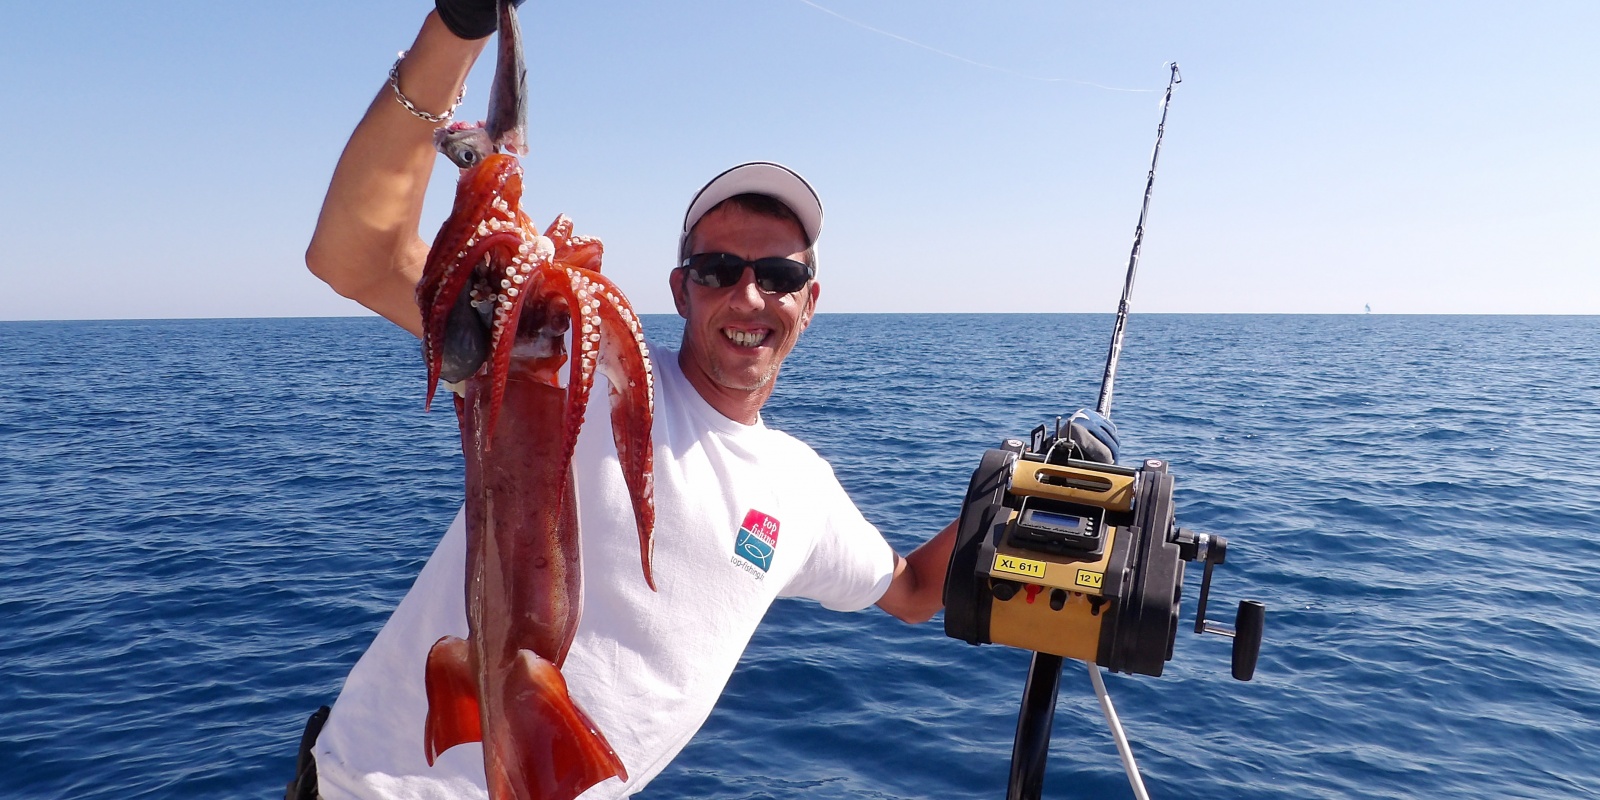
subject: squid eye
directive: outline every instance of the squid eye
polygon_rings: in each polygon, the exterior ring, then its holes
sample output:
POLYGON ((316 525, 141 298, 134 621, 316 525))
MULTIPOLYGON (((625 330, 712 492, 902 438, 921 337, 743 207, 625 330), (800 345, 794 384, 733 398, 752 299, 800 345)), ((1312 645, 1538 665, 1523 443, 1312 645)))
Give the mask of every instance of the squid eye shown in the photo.
POLYGON ((478 159, 478 154, 470 148, 463 148, 459 155, 459 160, 466 165, 470 165, 476 163, 478 159))

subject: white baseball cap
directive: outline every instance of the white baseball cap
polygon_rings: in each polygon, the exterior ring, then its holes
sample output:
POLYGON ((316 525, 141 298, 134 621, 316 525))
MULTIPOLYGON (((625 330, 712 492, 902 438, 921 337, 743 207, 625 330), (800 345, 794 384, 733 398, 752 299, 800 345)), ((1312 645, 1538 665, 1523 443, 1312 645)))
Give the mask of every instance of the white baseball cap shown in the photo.
POLYGON ((741 194, 752 193, 770 196, 782 203, 794 213, 801 224, 809 246, 815 244, 821 232, 823 217, 822 205, 814 189, 796 172, 780 164, 762 161, 745 163, 726 170, 707 183, 695 196, 689 206, 685 217, 680 245, 680 252, 692 228, 707 212, 728 198, 741 194))

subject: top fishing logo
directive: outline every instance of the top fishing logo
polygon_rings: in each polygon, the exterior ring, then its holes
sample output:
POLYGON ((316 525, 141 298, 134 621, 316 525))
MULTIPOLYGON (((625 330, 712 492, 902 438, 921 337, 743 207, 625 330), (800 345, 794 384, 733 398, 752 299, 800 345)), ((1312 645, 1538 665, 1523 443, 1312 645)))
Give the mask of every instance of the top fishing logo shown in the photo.
POLYGON ((759 578, 769 571, 776 547, 780 525, 777 519, 751 508, 746 514, 736 537, 732 562, 759 578))

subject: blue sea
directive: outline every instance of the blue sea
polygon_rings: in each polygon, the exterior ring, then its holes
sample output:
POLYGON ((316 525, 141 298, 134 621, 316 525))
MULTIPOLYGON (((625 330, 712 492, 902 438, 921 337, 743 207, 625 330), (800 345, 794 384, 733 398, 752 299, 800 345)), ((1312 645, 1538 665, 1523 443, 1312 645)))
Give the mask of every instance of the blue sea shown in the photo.
MULTIPOLYGON (((1600 798, 1600 317, 1133 315, 1113 406, 1125 464, 1154 456, 1172 461, 1180 523, 1231 540, 1212 592, 1226 622, 1239 598, 1267 604, 1266 636, 1254 681, 1228 676, 1228 640, 1191 634, 1199 570, 1190 570, 1175 655, 1162 677, 1107 675, 1152 798, 1600 798)), ((0 323, 0 798, 214 798, 282 796, 306 715, 336 697, 344 677, 411 582, 463 498, 454 415, 422 412, 423 378, 416 341, 376 318, 0 323)), ((756 636, 708 725, 643 798, 1002 798, 1028 653, 945 638, 940 622, 909 627, 875 610, 840 615, 803 601, 780 601, 756 636)), ((951 520, 983 449, 1096 400, 1110 315, 822 315, 800 343, 764 416, 824 454, 866 515, 904 552, 951 520)), ((1044 790, 1047 798, 1127 798, 1132 795, 1081 663, 1067 662, 1044 790)), ((676 317, 646 318, 655 340, 675 344, 676 317)))

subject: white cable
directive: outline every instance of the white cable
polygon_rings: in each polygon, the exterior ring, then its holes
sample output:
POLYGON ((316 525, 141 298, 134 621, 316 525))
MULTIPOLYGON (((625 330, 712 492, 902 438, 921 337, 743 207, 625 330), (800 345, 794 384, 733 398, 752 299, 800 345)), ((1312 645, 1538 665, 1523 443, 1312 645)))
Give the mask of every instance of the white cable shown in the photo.
POLYGON ((1111 731, 1124 767, 1137 800, 1150 800, 1148 796, 1133 757, 1129 743, 1105 688, 1098 665, 1092 662, 1086 662, 1096 694, 1111 731))

